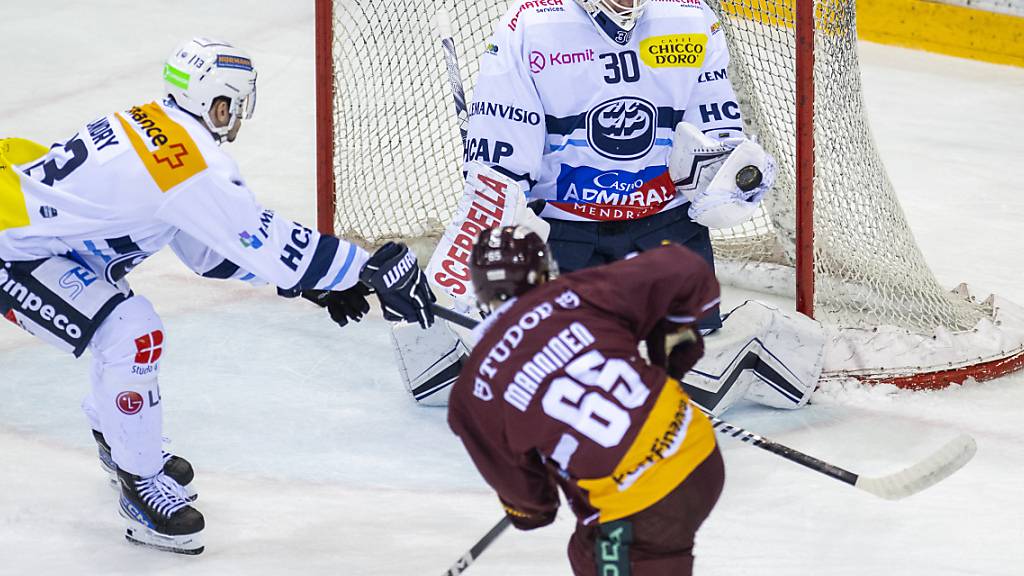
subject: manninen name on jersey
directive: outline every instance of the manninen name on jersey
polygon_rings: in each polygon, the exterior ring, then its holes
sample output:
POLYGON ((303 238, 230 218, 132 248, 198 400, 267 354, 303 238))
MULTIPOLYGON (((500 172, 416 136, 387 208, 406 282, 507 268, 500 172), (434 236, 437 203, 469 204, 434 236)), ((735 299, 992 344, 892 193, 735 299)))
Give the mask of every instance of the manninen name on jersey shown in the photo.
POLYGON ((601 220, 637 219, 656 213, 675 198, 676 192, 666 166, 654 166, 635 172, 621 170, 603 171, 588 167, 575 167, 562 164, 556 186, 556 199, 554 204, 561 209, 584 217, 601 220))
POLYGON ((535 126, 540 124, 541 120, 541 116, 539 113, 512 106, 487 102, 473 102, 470 107, 469 116, 475 116, 480 115, 500 118, 511 121, 535 126))

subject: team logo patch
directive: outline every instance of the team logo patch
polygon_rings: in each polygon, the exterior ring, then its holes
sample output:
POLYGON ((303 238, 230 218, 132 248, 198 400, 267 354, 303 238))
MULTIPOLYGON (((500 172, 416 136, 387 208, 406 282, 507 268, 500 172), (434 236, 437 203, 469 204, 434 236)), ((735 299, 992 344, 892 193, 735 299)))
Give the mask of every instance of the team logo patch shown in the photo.
POLYGON ((144 399, 139 393, 132 391, 126 391, 119 394, 116 398, 116 405, 121 412, 127 415, 134 415, 141 411, 144 405, 144 399))
POLYGON ((137 348, 137 352, 135 359, 135 364, 149 364, 157 362, 162 354, 162 350, 163 336, 162 331, 158 330, 144 336, 135 339, 135 344, 137 348))
POLYGON ((644 156, 651 150, 655 142, 656 123, 656 109, 651 103, 643 99, 632 97, 621 97, 604 102, 592 109, 587 116, 587 135, 590 146, 602 156, 616 160, 633 160, 644 156))
POLYGON ((704 59, 708 37, 704 34, 674 34, 669 35, 649 37, 640 42, 640 57, 645 64, 653 68, 678 67, 689 67, 698 68, 702 66, 704 59))
POLYGON ((63 274, 58 281, 58 285, 62 288, 68 291, 70 300, 76 300, 86 288, 96 281, 98 277, 86 268, 79 266, 63 274))
POLYGON ((259 249, 264 243, 257 237, 248 233, 247 231, 243 231, 243 232, 239 234, 240 242, 243 247, 248 248, 259 249))

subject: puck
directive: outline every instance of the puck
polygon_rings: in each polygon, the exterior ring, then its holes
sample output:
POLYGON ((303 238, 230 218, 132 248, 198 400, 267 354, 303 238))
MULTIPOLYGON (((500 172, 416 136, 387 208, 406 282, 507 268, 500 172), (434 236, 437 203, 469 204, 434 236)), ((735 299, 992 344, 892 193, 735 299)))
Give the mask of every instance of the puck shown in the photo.
POLYGON ((745 192, 748 192, 758 187, 762 182, 763 176, 760 169, 752 165, 748 165, 739 170, 736 175, 736 184, 739 189, 745 192))

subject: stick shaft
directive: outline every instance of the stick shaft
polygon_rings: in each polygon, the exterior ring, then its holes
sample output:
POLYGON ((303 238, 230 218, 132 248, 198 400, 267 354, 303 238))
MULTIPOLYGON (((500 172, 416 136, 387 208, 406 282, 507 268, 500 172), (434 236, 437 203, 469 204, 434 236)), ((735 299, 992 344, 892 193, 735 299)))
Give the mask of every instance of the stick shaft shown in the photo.
POLYGON ((511 522, 509 517, 505 516, 464 555, 455 562, 443 576, 457 576, 461 574, 479 557, 482 552, 510 526, 511 522))
POLYGON ((441 37, 441 43, 445 61, 449 85, 454 99, 456 116, 463 144, 467 137, 468 112, 463 84, 461 78, 450 16, 446 9, 441 9, 435 17, 435 23, 441 37))

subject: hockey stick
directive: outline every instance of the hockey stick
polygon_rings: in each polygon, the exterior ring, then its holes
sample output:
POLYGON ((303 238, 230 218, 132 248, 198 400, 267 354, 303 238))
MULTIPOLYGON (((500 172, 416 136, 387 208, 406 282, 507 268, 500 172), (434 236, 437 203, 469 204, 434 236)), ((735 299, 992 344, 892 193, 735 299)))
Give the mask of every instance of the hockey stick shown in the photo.
POLYGON ((468 112, 464 90, 461 78, 453 36, 452 24, 447 9, 441 7, 435 15, 435 26, 440 36, 450 86, 454 100, 456 116, 462 140, 464 144, 467 136, 468 112))
MULTIPOLYGON (((710 418, 713 428, 721 433, 770 452, 815 471, 885 499, 894 500, 903 498, 919 492, 939 482, 964 466, 976 454, 977 446, 973 437, 963 434, 952 440, 931 455, 899 472, 879 477, 867 477, 844 469, 726 422, 712 415, 701 407, 710 418)), ((471 328, 477 324, 475 320, 433 304, 435 314, 463 326, 471 328)), ((652 339, 648 339, 649 352, 652 357, 666 358, 664 349, 657 350, 652 339)))
POLYGON ((512 520, 506 515, 483 537, 474 545, 445 572, 443 576, 457 576, 463 573, 480 555, 494 540, 510 526, 512 520))
POLYGON ((803 466, 885 499, 896 500, 915 494, 939 482, 964 466, 975 454, 977 447, 973 437, 963 434, 952 440, 933 454, 899 472, 879 477, 867 477, 854 473, 758 435, 708 414, 715 430, 778 455, 803 466))

